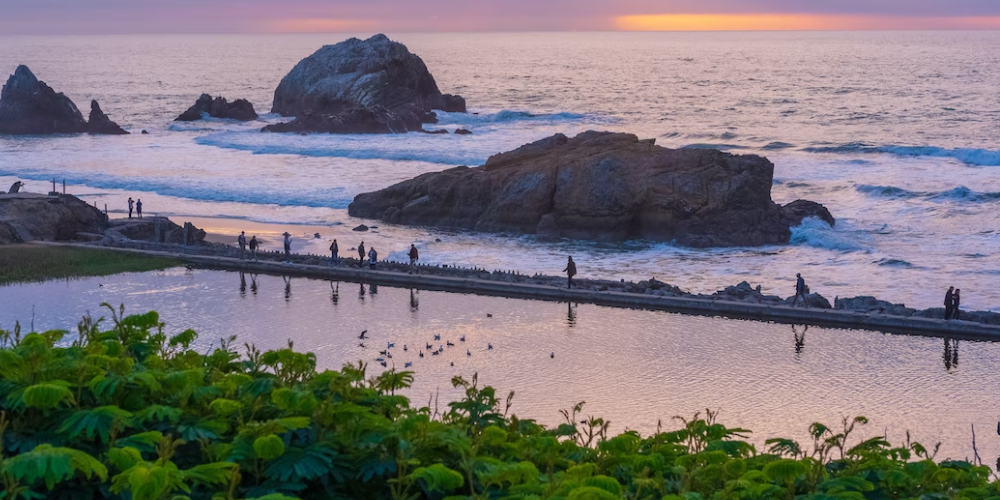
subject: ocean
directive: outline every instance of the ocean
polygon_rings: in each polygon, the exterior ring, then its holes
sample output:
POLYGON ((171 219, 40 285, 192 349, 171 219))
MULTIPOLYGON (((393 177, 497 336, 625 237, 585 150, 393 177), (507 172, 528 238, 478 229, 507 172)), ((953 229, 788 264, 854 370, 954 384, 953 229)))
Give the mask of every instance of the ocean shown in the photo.
POLYGON ((344 249, 362 238, 380 245, 380 254, 398 258, 415 241, 425 261, 558 274, 567 254, 573 254, 582 276, 639 279, 655 277, 695 292, 711 292, 745 280, 771 293, 792 296, 795 272, 801 272, 813 290, 827 297, 872 295, 919 308, 940 306, 947 286, 962 288, 964 307, 1000 311, 1000 234, 997 230, 1000 182, 1000 38, 999 32, 599 33, 388 34, 424 59, 442 91, 464 95, 471 114, 440 114, 441 124, 427 128, 470 128, 472 136, 414 134, 374 136, 260 134, 259 127, 282 119, 269 113, 274 87, 302 57, 350 35, 0 37, 0 75, 26 63, 41 80, 70 96, 85 113, 94 98, 132 136, 0 137, 0 184, 26 179, 30 191, 47 191, 53 177, 87 200, 121 214, 127 197, 142 198, 146 213, 224 222, 227 228, 291 227, 300 241, 320 237, 305 249, 320 251, 336 236, 344 249), (349 218, 346 209, 353 197, 426 172, 482 163, 492 155, 559 132, 571 135, 587 130, 626 131, 668 147, 707 147, 768 157, 776 166, 772 197, 781 204, 802 198, 824 203, 839 221, 835 229, 810 221, 795 229, 789 246, 697 250, 656 242, 540 242, 529 236, 504 236, 392 226, 349 218), (247 124, 214 119, 190 123, 172 122, 202 93, 251 100, 261 120, 247 124), (379 226, 374 233, 354 234, 349 229, 362 222, 379 226))

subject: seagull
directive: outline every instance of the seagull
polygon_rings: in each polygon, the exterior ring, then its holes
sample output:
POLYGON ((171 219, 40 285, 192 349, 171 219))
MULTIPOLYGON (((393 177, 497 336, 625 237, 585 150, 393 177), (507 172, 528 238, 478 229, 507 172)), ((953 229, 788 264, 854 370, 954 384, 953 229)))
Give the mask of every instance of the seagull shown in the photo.
POLYGON ((382 367, 387 367, 387 363, 383 361, 383 362, 380 363, 382 367))
POLYGON ((471 352, 467 349, 467 356, 471 356, 471 352))
POLYGON ((441 353, 438 351, 434 351, 433 350, 432 355, 438 355, 441 353))
POLYGON ((364 339, 366 338, 366 334, 368 330, 363 330, 365 331, 362 331, 358 338, 363 340, 364 339))
POLYGON ((407 362, 404 364, 404 368, 408 368, 412 366, 412 362, 407 362))
POLYGON ((449 347, 455 346, 454 345, 451 341, 447 341, 446 344, 449 347))
POLYGON ((432 350, 433 348, 432 344, 426 343, 426 347, 425 345, 426 350, 432 350))
POLYGON ((491 318, 494 316, 491 313, 487 313, 487 318, 491 318))
POLYGON ((388 342, 387 343, 387 349, 390 349, 394 347, 394 343, 388 342))
POLYGON ((491 343, 488 343, 488 350, 493 350, 493 347, 491 343))
POLYGON ((466 337, 467 336, 463 335, 460 338, 461 343, 466 341, 466 337))
POLYGON ((404 349, 403 347, 404 352, 408 351, 407 345, 404 344, 404 349))
POLYGON ((377 360, 375 361, 379 362, 383 362, 386 360, 382 357, 380 357, 375 359, 377 360))
POLYGON ((454 362, 452 362, 451 361, 450 366, 454 367, 454 362))
POLYGON ((383 351, 379 351, 379 354, 384 356, 385 354, 386 356, 387 352, 386 350, 381 350, 383 351))
POLYGON ((387 353, 386 356, 388 359, 392 359, 392 357, 391 353, 387 353))
POLYGON ((422 358, 424 357, 424 353, 422 352, 423 351, 419 352, 419 357, 422 358))
POLYGON ((440 334, 435 334, 434 336, 434 340, 438 340, 439 342, 440 338, 440 334))
POLYGON ((364 348, 366 347, 364 343, 359 343, 359 347, 364 348))
POLYGON ((554 352, 553 352, 551 353, 550 354, 550 358, 554 358, 554 352))

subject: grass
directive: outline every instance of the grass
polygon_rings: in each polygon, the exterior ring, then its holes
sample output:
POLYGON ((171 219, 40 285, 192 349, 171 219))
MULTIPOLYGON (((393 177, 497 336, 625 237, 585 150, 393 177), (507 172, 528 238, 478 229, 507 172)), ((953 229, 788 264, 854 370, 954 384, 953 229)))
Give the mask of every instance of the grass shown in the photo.
POLYGON ((49 247, 30 245, 0 246, 0 286, 16 283, 39 282, 48 280, 110 275, 126 272, 143 272, 164 269, 180 265, 179 260, 115 251, 88 248, 66 247, 49 247))

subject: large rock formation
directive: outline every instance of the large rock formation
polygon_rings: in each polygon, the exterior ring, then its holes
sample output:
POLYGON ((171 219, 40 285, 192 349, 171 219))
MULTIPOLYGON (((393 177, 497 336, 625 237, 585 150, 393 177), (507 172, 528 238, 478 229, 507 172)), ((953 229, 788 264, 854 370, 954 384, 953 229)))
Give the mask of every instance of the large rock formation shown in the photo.
POLYGON ((37 79, 27 66, 20 65, 9 78, 0 93, 0 134, 23 135, 33 135, 67 133, 81 133, 87 131, 87 124, 76 105, 62 93, 57 93, 50 87, 37 79))
POLYGON ((0 244, 41 240, 52 241, 73 239, 77 233, 102 233, 107 226, 108 219, 100 210, 73 196, 49 196, 26 193, 5 195, 0 194, 0 244))
POLYGON ((230 103, 224 98, 220 96, 213 99, 211 95, 207 94, 202 94, 193 105, 174 121, 193 121, 200 120, 206 114, 212 117, 227 119, 232 119, 242 121, 250 121, 258 119, 258 115, 255 111, 252 104, 245 99, 238 99, 230 103))
POLYGON ((269 125, 264 127, 261 131, 272 132, 328 133, 337 134, 370 134, 403 133, 409 130, 419 129, 421 125, 419 121, 413 121, 414 117, 412 113, 397 114, 381 106, 355 106, 334 114, 323 114, 317 113, 307 114, 289 122, 269 125))
POLYGON ((492 157, 480 168, 459 167, 436 173, 429 173, 376 192, 359 194, 349 207, 349 215, 404 224, 434 226, 492 232, 528 233, 548 237, 621 240, 635 238, 669 241, 692 247, 747 246, 788 243, 792 226, 798 225, 805 216, 817 216, 834 223, 827 209, 810 202, 794 202, 787 210, 770 200, 774 164, 762 157, 751 155, 739 156, 712 150, 662 148, 628 133, 586 132, 571 139, 559 134, 492 157))
MULTIPOLYGON (((464 98, 441 93, 433 77, 420 57, 409 52, 405 46, 380 34, 363 41, 355 38, 333 45, 325 46, 301 61, 284 77, 275 91, 272 112, 298 117, 299 123, 291 126, 290 131, 351 132, 350 125, 357 123, 362 131, 368 131, 371 121, 366 118, 358 121, 359 108, 369 108, 369 114, 383 116, 382 107, 391 114, 391 119, 376 119, 381 122, 392 121, 404 124, 407 130, 418 130, 423 122, 430 121, 429 112, 433 109, 455 112, 466 112, 466 107, 464 98), (332 123, 339 124, 333 127, 325 126, 332 123), (312 124, 319 127, 311 130, 312 124)), ((380 132, 401 132, 391 127, 382 127, 380 132)), ((286 131, 280 128, 265 127, 270 131, 286 131)))
POLYGON ((130 133, 123 129, 116 123, 111 120, 101 109, 97 101, 92 99, 91 104, 91 109, 87 126, 87 132, 91 134, 108 135, 127 135, 130 133))

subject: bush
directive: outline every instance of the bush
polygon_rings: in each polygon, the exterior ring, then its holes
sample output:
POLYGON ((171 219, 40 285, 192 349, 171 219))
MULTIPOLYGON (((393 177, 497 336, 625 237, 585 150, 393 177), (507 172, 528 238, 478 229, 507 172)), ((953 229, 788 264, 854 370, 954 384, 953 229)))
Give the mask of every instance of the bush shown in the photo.
POLYGON ((567 422, 554 430, 509 414, 513 393, 503 401, 491 387, 479 387, 476 377, 452 379, 466 394, 443 414, 413 406, 396 392, 411 385, 413 373, 394 371, 369 376, 363 363, 317 373, 315 356, 287 348, 262 353, 250 344, 237 349, 231 337, 203 355, 189 348, 198 335, 190 330, 168 339, 156 312, 129 316, 106 305, 112 321, 82 319, 75 340, 62 331, 21 334, 18 328, 0 334, 0 500, 115 498, 137 500, 186 499, 460 499, 558 499, 741 500, 945 498, 979 500, 1000 497, 998 485, 989 481, 990 469, 965 462, 934 462, 933 454, 915 442, 894 448, 880 437, 852 444, 851 435, 864 418, 848 419, 836 430, 817 423, 809 428, 814 440, 808 448, 788 439, 770 439, 762 451, 745 441, 748 430, 725 428, 711 412, 681 420, 681 428, 647 437, 630 432, 608 437, 608 423, 598 418, 581 418, 582 404, 563 413, 567 422))

